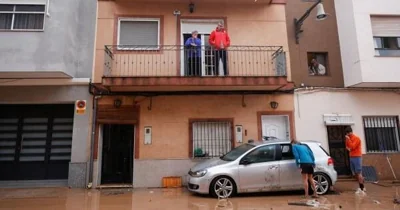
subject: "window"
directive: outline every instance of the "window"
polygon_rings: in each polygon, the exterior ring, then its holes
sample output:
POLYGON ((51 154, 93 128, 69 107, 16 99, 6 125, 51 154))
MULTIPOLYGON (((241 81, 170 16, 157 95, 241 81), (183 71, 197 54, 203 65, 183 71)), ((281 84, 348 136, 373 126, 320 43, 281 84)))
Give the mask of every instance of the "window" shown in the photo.
POLYGON ((371 23, 374 42, 375 54, 377 56, 400 56, 400 16, 371 16, 371 23))
POLYGON ((130 50, 152 50, 159 49, 160 41, 160 19, 146 19, 124 18, 119 18, 119 24, 118 41, 119 49, 130 50))
POLYGON ((378 152, 399 152, 399 134, 398 117, 363 117, 365 134, 367 152, 375 153, 378 152))
POLYGON ((233 145, 232 132, 232 123, 229 121, 209 121, 203 122, 193 122, 191 123, 193 139, 193 157, 197 158, 201 158, 203 157, 207 158, 212 157, 219 157, 225 154, 231 150, 233 145))
POLYGON ((290 160, 294 159, 294 156, 292 150, 292 146, 289 144, 282 144, 281 147, 282 156, 282 160, 290 160))
POLYGON ((322 53, 311 52, 307 53, 309 75, 314 76, 326 76, 327 74, 327 53, 322 53))
POLYGON ((0 30, 24 30, 39 31, 44 30, 45 5, 20 5, 4 4, 0 4, 0 30))
POLYGON ((400 56, 400 37, 374 37, 374 41, 375 53, 376 56, 400 56))
POLYGON ((261 147, 256 149, 248 154, 245 158, 251 163, 258 163, 274 161, 276 160, 276 145, 266 145, 268 146, 263 146, 261 147))

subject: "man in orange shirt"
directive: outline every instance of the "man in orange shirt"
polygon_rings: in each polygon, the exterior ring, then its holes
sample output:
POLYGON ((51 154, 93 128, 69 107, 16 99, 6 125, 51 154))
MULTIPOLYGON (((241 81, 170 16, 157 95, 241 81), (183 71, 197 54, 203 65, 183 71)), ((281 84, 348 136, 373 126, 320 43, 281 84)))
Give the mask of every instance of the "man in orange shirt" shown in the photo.
POLYGON ((352 128, 349 126, 345 128, 346 140, 346 148, 349 152, 350 160, 350 165, 353 175, 355 175, 359 183, 359 188, 356 193, 359 194, 365 194, 364 181, 364 179, 362 175, 362 158, 361 145, 361 141, 359 137, 354 134, 353 133, 352 128))
POLYGON ((214 31, 211 32, 209 39, 209 43, 213 48, 213 50, 215 54, 214 58, 215 70, 214 68, 215 75, 219 75, 219 64, 220 60, 222 60, 223 66, 223 76, 228 76, 228 70, 227 53, 227 49, 230 45, 230 38, 227 32, 224 27, 223 23, 221 22, 214 31))

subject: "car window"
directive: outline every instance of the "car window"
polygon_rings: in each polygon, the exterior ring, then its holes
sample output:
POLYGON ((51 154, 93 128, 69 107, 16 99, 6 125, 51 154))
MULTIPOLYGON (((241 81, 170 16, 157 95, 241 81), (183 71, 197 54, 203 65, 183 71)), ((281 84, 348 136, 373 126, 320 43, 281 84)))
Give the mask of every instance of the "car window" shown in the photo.
POLYGON ((255 147, 254 145, 248 144, 244 144, 240 146, 235 148, 226 154, 219 158, 225 161, 233 161, 235 160, 242 155, 251 149, 255 147))
POLYGON ((294 154, 293 156, 292 148, 291 144, 281 144, 282 160, 290 160, 294 159, 294 154))
POLYGON ((258 148, 251 152, 246 156, 246 159, 250 161, 252 163, 259 163, 264 162, 275 161, 276 159, 276 146, 274 145, 266 145, 268 146, 263 146, 258 148))

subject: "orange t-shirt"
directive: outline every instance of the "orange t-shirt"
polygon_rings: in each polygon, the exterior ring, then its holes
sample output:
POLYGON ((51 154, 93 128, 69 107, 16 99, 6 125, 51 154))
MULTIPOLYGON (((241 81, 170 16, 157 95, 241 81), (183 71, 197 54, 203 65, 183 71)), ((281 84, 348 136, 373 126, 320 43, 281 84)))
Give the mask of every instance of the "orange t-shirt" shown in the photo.
POLYGON ((359 137, 353 134, 350 134, 349 137, 350 139, 346 141, 346 147, 350 149, 350 157, 360 157, 362 156, 361 147, 361 141, 359 137))

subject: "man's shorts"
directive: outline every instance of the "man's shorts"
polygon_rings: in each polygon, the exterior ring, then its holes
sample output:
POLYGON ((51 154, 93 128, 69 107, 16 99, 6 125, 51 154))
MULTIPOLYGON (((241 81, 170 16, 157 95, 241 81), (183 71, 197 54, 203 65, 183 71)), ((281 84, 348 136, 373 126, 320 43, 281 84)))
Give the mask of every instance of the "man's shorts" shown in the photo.
POLYGON ((353 174, 353 175, 357 174, 361 174, 362 172, 362 158, 360 157, 351 157, 350 160, 350 167, 353 174))
POLYGON ((312 174, 314 173, 314 169, 312 164, 306 163, 302 163, 304 164, 300 164, 300 167, 302 171, 300 172, 303 174, 312 174))

